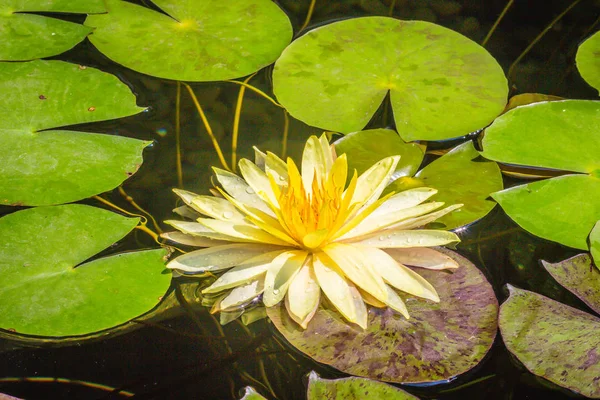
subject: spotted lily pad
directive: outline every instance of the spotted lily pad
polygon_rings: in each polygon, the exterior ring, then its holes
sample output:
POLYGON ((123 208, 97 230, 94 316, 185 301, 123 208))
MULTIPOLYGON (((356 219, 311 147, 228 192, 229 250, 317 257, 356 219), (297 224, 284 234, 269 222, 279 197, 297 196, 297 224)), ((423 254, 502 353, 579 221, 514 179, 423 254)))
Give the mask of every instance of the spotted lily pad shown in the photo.
POLYGON ((591 398, 600 398, 600 334, 600 318, 571 307, 567 306, 536 293, 515 288, 509 285, 510 297, 501 306, 499 320, 500 328, 504 342, 510 352, 522 362, 529 371, 556 384, 591 398))
POLYGON ((403 141, 395 131, 388 129, 373 129, 350 133, 335 142, 335 146, 338 156, 344 153, 348 154, 348 165, 349 171, 356 169, 359 175, 384 158, 395 155, 400 155, 401 157, 394 175, 396 177, 415 175, 423 159, 424 155, 423 151, 419 145, 415 143, 407 143, 403 141))
POLYGON ((292 38, 292 26, 286 14, 271 0, 239 0, 233 1, 205 0, 201 2, 178 0, 156 0, 152 2, 165 13, 119 0, 107 0, 108 14, 88 16, 84 24, 95 29, 89 40, 103 53, 114 61, 136 71, 163 78, 186 81, 215 81, 236 78, 250 74, 274 62, 292 38))
POLYGON ((592 255, 595 266, 600 270, 600 220, 595 225, 590 234, 589 238, 591 255, 592 255))
POLYGON ((578 49, 576 56, 576 63, 580 74, 589 85, 600 91, 600 32, 597 32, 581 44, 578 49))
POLYGON ((418 398, 401 389, 395 387, 384 383, 364 378, 354 377, 330 380, 321 378, 312 370, 309 377, 307 400, 360 400, 369 398, 374 399, 399 400, 418 400, 418 398))
POLYGON ((389 309, 369 308, 368 327, 365 331, 349 324, 338 314, 330 308, 319 308, 305 331, 289 318, 284 306, 267 307, 268 316, 277 328, 294 347, 316 360, 350 374, 388 382, 402 382, 406 383, 433 382, 450 379, 475 367, 490 349, 496 335, 498 304, 492 288, 480 271, 466 259, 453 252, 445 250, 446 254, 458 262, 461 266, 453 273, 419 269, 414 269, 435 287, 441 299, 440 304, 409 297, 405 300, 411 318, 407 319, 389 309))
POLYGON ((484 127, 502 112, 507 100, 508 88, 506 79, 500 66, 486 50, 471 40, 447 28, 423 21, 405 21, 384 17, 364 17, 335 22, 315 29, 300 37, 286 48, 276 63, 273 75, 274 91, 278 99, 294 117, 310 125, 344 133, 361 130, 371 118, 389 91, 397 130, 404 141, 443 139, 460 136, 484 127))
POLYGON ((0 4, 0 52, 0 61, 23 61, 53 56, 68 50, 84 39, 91 31, 91 29, 79 24, 35 14, 35 12, 54 13, 80 13, 84 14, 101 13, 106 11, 103 0, 3 0, 0 4))
POLYGON ((15 212, 0 218, 0 235, 3 239, 0 244, 0 328, 21 334, 44 336, 66 336, 81 335, 106 329, 126 322, 148 311, 157 304, 170 285, 171 274, 164 271, 164 259, 166 251, 162 249, 123 253, 84 262, 94 255, 122 238, 137 225, 139 218, 127 218, 105 210, 84 205, 69 205, 38 207, 15 212))
POLYGON ((3 144, 0 148, 0 157, 3 161, 0 165, 0 205, 48 205, 76 201, 115 188, 136 171, 142 162, 142 151, 150 142, 112 135, 103 135, 65 130, 46 130, 63 126, 129 116, 144 110, 135 104, 135 97, 127 87, 115 77, 98 70, 58 61, 36 61, 21 63, 0 63, 0 116, 0 140, 3 144))
POLYGON ((587 254, 581 254, 555 264, 544 261, 542 263, 544 267, 558 283, 570 291, 588 305, 591 309, 600 314, 600 270, 592 267, 592 262, 591 257, 587 254))

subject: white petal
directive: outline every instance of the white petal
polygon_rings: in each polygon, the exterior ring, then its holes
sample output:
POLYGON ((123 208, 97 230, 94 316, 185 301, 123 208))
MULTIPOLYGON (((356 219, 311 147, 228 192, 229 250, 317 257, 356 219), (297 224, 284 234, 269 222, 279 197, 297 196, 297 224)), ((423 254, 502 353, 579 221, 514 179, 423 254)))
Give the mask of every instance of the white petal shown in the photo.
POLYGON ((279 251, 270 252, 254 257, 247 261, 242 262, 222 275, 208 287, 202 290, 202 293, 208 294, 211 293, 217 293, 224 290, 238 286, 243 283, 256 279, 265 274, 271 262, 286 250, 277 250, 279 251))
POLYGON ((225 297, 221 301, 219 305, 219 311, 227 311, 233 309, 235 309, 248 303, 259 296, 264 291, 264 286, 262 280, 256 280, 235 288, 225 297))
POLYGON ((459 267, 459 264, 452 258, 432 248, 406 248, 386 249, 385 251, 398 262, 402 264, 407 265, 435 270, 454 269, 459 267))
POLYGON ((418 187, 420 188, 409 189, 395 194, 387 200, 378 208, 373 212, 372 216, 386 215, 391 212, 392 212, 416 206, 422 203, 438 192, 436 189, 424 187, 418 187))
POLYGON ((382 159, 358 177, 356 188, 353 195, 351 203, 363 203, 367 205, 378 199, 382 192, 389 182, 390 178, 396 167, 401 156, 392 156, 382 159))
POLYGON ((304 265, 293 279, 288 289, 285 305, 291 318, 303 328, 306 329, 308 323, 315 313, 318 307, 320 299, 320 288, 316 280, 311 262, 304 265))
POLYGON ((283 253, 273 260, 267 271, 265 279, 265 290, 263 298, 263 302, 267 308, 275 305, 283 299, 292 280, 305 262, 308 256, 307 252, 300 250, 293 250, 283 253))
POLYGON ((460 242, 458 236, 452 232, 439 230, 403 230, 389 229, 354 243, 380 248, 396 248, 425 247, 440 246, 452 243, 460 242))
POLYGON ((244 222, 244 216, 235 206, 225 199, 211 196, 197 196, 191 200, 190 207, 203 214, 216 219, 221 220, 244 222))
POLYGON ((388 293, 388 299, 387 304, 389 307, 403 315, 406 319, 410 318, 407 308, 404 302, 401 298, 395 291, 394 289, 387 285, 388 293))
POLYGON ((271 152, 267 152, 265 163, 265 171, 267 175, 271 175, 275 178, 275 182, 280 186, 287 186, 288 176, 287 166, 285 162, 277 156, 271 152))
POLYGON ((227 241, 216 240, 204 237, 199 236, 195 236, 187 234, 177 231, 171 232, 165 232, 160 235, 161 237, 170 241, 190 246, 203 247, 209 247, 228 244, 227 241))
POLYGON ((283 246, 289 246, 289 243, 277 238, 276 237, 253 225, 240 224, 240 223, 203 218, 197 218, 199 223, 216 232, 224 235, 238 238, 241 241, 273 244, 283 246))
POLYGON ((397 229, 408 230, 418 228, 435 221, 445 215, 462 207, 464 204, 456 204, 447 207, 441 210, 437 211, 418 217, 408 219, 395 224, 388 227, 387 230, 393 229, 397 229))
POLYGON ((175 269, 197 273, 209 271, 217 271, 230 268, 246 260, 259 254, 276 250, 275 246, 259 244, 230 244, 202 249, 184 254, 172 260, 167 264, 167 268, 175 269))
POLYGON ((359 325, 361 328, 366 329, 368 325, 368 311, 365 302, 364 302, 360 293, 358 289, 353 285, 349 283, 350 292, 352 297, 352 299, 356 313, 356 317, 354 321, 350 321, 359 325))
POLYGON ((273 191, 268 177, 265 172, 264 172, 252 162, 246 159, 241 159, 238 165, 244 179, 261 199, 273 207, 278 208, 278 201, 273 191))
POLYGON ((258 209, 272 216, 276 216, 269 207, 242 178, 230 172, 214 167, 213 167, 217 180, 228 194, 240 202, 258 209))
POLYGON ((175 193, 179 196, 186 205, 189 205, 194 197, 198 196, 198 194, 188 191, 181 189, 174 188, 173 191, 175 193))
POLYGON ((348 321, 356 321, 356 310, 355 305, 348 281, 345 279, 344 275, 330 258, 323 253, 313 254, 313 267, 317 281, 326 296, 334 306, 348 321))
POLYGON ((202 224, 195 222, 172 220, 166 220, 165 223, 173 227, 186 234, 194 236, 200 236, 216 240, 234 242, 261 243, 260 240, 253 239, 249 240, 243 239, 237 236, 228 235, 214 230, 202 224))
POLYGON ((197 218, 201 216, 201 214, 194 210, 190 207, 186 205, 184 205, 171 210, 175 213, 185 218, 187 218, 191 220, 195 220, 197 218))

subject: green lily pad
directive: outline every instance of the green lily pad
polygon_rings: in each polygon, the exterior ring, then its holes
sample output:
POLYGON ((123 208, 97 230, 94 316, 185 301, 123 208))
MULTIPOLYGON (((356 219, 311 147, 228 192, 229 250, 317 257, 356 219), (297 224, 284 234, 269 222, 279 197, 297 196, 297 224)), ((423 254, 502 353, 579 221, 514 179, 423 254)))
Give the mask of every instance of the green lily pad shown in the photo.
POLYGON ((538 103, 516 108, 499 117, 486 129, 482 144, 484 157, 500 162, 584 173, 592 173, 600 170, 600 101, 566 100, 538 103))
POLYGON ((267 308, 268 316, 282 335, 296 348, 319 362, 329 365, 349 374, 390 382, 418 383, 446 380, 461 374, 475 367, 483 358, 490 348, 496 336, 498 304, 492 288, 480 271, 466 259, 446 249, 444 253, 456 260, 461 266, 453 273, 419 269, 414 269, 435 287, 441 299, 440 304, 407 296, 406 302, 411 318, 407 319, 389 309, 370 308, 368 326, 366 330, 348 324, 341 316, 331 309, 320 308, 308 325, 304 331, 288 316, 285 306, 280 305, 267 308))
POLYGON ((558 283, 574 294, 590 307, 591 309, 600 314, 600 271, 592 266, 592 258, 587 254, 581 254, 555 264, 544 261, 542 263, 544 267, 558 283))
POLYGON ((590 246, 590 251, 595 265, 600 271, 600 220, 595 225, 590 234, 589 238, 590 246))
POLYGON ((522 362, 529 371, 554 383, 588 397, 600 398, 600 334, 600 319, 587 313, 565 305, 533 292, 515 288, 509 285, 510 297, 500 307, 499 325, 504 342, 510 352, 522 362))
POLYGON ((114 61, 136 71, 162 78, 185 81, 214 81, 237 78, 250 74, 274 62, 292 38, 292 26, 286 14, 271 0, 243 0, 229 1, 207 0, 200 3, 181 0, 156 0, 152 2, 165 14, 120 0, 107 0, 108 14, 88 16, 84 24, 95 29, 89 39, 101 52, 114 61))
POLYGON ((502 69, 486 50, 471 40, 447 28, 423 21, 405 21, 384 17, 362 17, 336 22, 315 29, 300 37, 285 49, 276 63, 273 75, 274 91, 278 99, 294 117, 310 125, 344 133, 361 130, 371 118, 389 91, 397 130, 404 141, 445 139, 460 136, 485 127, 502 112, 507 100, 508 86, 502 69))
POLYGON ((240 400, 267 400, 267 399, 258 393, 253 387, 248 386, 244 388, 243 398, 242 396, 240 400))
POLYGON ((580 74, 588 84, 596 89, 600 92, 600 32, 597 32, 581 44, 578 49, 576 56, 576 64, 580 74))
POLYGON ((309 379, 307 395, 307 400, 360 400, 370 398, 370 399, 403 400, 418 400, 418 397, 414 396, 403 390, 384 383, 368 379, 356 377, 343 378, 331 380, 320 378, 316 372, 311 371, 309 375, 309 379))
POLYGON ((600 217, 600 202, 589 200, 600 198, 600 178, 587 175, 564 175, 558 177, 513 187, 492 194, 493 199, 500 204, 508 216, 524 229, 537 236, 572 247, 584 250, 588 249, 587 239, 590 232, 600 217))
POLYGON ((415 187, 425 186, 437 189, 438 193, 430 199, 434 201, 444 201, 447 205, 458 204, 465 204, 462 208, 446 215, 436 221, 445 224, 447 229, 451 229, 471 223, 487 215, 495 207, 495 202, 488 199, 491 193, 503 189, 502 177, 499 167, 495 162, 482 159, 470 141, 456 147, 424 168, 416 174, 414 178, 401 178, 395 181, 389 186, 389 190, 400 191, 415 187))
POLYGON ((117 118, 132 115, 143 110, 135 105, 135 97, 125 85, 113 76, 92 68, 87 68, 59 61, 44 61, 39 60, 23 63, 0 63, 0 92, 4 93, 0 100, 0 140, 4 145, 0 147, 0 157, 3 161, 0 167, 0 205, 48 205, 76 201, 114 188, 138 170, 142 162, 142 151, 150 142, 117 136, 59 130, 45 130, 62 126, 117 118))
POLYGON ((34 12, 65 13, 101 13, 106 11, 103 0, 57 0, 53 1, 43 0, 3 0, 0 6, 0 54, 0 61, 23 61, 53 56, 61 53, 70 49, 84 39, 93 30, 83 25, 31 13, 34 12))
POLYGON ((336 153, 340 155, 344 153, 348 154, 348 167, 351 172, 355 168, 359 174, 361 174, 380 160, 389 156, 400 155, 401 157, 394 176, 398 177, 403 176, 411 176, 416 173, 421 163, 424 156, 423 151, 419 145, 415 143, 407 143, 403 141, 395 131, 388 129, 374 129, 350 133, 335 142, 336 153))
POLYGON ((137 225, 139 218, 127 218, 105 210, 84 205, 73 204, 59 206, 25 209, 0 218, 0 235, 3 239, 0 245, 0 328, 22 334, 44 336, 66 336, 81 335, 106 329, 122 324, 148 311, 157 304, 170 285, 171 273, 165 273, 164 262, 166 251, 162 249, 124 253, 98 259, 85 263, 89 258, 122 238, 137 225))

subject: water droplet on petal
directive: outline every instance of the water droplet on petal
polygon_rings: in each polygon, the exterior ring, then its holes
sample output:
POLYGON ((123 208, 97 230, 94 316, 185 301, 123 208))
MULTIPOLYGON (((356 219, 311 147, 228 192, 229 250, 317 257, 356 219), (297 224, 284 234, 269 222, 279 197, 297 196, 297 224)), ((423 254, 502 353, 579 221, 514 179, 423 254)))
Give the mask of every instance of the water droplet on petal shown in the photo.
POLYGON ((233 213, 229 211, 225 211, 222 215, 224 219, 229 219, 233 217, 233 213))
POLYGON ((286 178, 284 176, 280 175, 279 178, 280 181, 286 181, 286 178))
POLYGON ((383 236, 379 236, 379 240, 382 241, 386 239, 386 237, 382 235, 383 236))
POLYGON ((273 289, 273 292, 276 296, 279 292, 279 289, 273 289))
POLYGON ((246 193, 250 194, 254 194, 255 193, 253 189, 250 187, 248 187, 245 189, 246 193))

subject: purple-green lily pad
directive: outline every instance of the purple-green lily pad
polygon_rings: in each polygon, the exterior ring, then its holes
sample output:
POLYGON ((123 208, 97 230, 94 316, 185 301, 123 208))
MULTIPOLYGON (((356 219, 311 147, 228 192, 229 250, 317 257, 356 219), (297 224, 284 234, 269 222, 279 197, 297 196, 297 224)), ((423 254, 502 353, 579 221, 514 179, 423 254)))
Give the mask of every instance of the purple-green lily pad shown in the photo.
POLYGON ((600 32, 596 32, 596 33, 583 42, 579 47, 576 56, 577 69, 586 82, 600 92, 600 32))
POLYGON ((581 254, 555 264, 544 261, 542 263, 544 267, 558 283, 573 293, 597 313, 600 314, 600 270, 592 266, 592 260, 589 254, 581 254))
POLYGON ((114 61, 136 71, 161 78, 185 81, 214 81, 237 78, 248 75, 274 62, 292 38, 292 26, 286 14, 272 0, 240 0, 230 1, 212 0, 196 1, 174 0, 153 0, 154 5, 163 12, 119 0, 106 0, 108 14, 88 16, 84 25, 95 29, 89 39, 101 52, 114 61))
POLYGON ((590 250, 593 260, 594 265, 600 270, 600 220, 594 226, 590 234, 589 238, 590 246, 590 250))
POLYGON ((305 331, 290 319, 284 306, 278 305, 267 309, 268 316, 285 338, 296 348, 317 361, 331 366, 350 374, 388 382, 408 383, 433 382, 449 379, 466 372, 475 367, 490 349, 496 335, 498 305, 493 289, 482 273, 465 258, 450 250, 442 250, 461 265, 454 273, 419 269, 414 269, 435 287, 441 299, 440 304, 407 296, 406 302, 411 318, 407 319, 389 309, 369 308, 368 327, 365 331, 349 324, 336 312, 331 309, 320 307, 305 331))
POLYGON ((503 340, 509 351, 517 357, 529 371, 556 384, 591 398, 600 398, 600 318, 560 303, 536 293, 509 286, 510 296, 502 305, 500 309, 499 324, 503 340))
POLYGON ((396 132, 390 129, 370 129, 351 133, 334 142, 338 156, 344 153, 348 154, 348 167, 350 172, 355 168, 360 175, 373 165, 382 159, 389 156, 400 155, 401 157, 393 177, 411 176, 416 173, 424 157, 424 153, 420 146, 416 143, 405 143, 396 132))
POLYGON ((364 378, 357 377, 353 377, 329 380, 322 378, 315 372, 311 371, 309 375, 309 380, 307 392, 307 400, 361 400, 369 398, 374 399, 399 400, 418 400, 418 398, 403 390, 384 383, 364 378))
POLYGON ((458 33, 438 25, 422 21, 404 21, 386 17, 362 17, 335 22, 312 30, 297 39, 285 49, 276 63, 273 74, 273 89, 280 103, 296 118, 310 125, 347 134, 363 129, 389 92, 397 130, 404 141, 423 140, 437 140, 461 136, 485 127, 504 110, 508 92, 507 82, 501 67, 483 47, 458 33))

